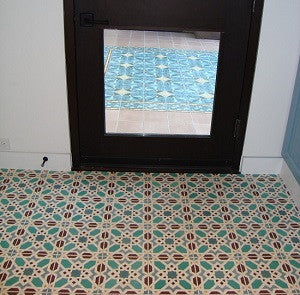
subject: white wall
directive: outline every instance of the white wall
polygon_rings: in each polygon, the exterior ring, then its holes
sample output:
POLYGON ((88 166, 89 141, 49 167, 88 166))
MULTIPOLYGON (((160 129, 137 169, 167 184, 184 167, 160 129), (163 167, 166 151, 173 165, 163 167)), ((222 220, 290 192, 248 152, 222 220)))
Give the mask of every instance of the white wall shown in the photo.
MULTIPOLYGON (((0 138, 9 138, 11 143, 11 152, 0 152, 0 167, 39 168, 41 158, 43 154, 49 155, 49 162, 47 168, 56 169, 70 169, 70 151, 64 55, 63 0, 0 0, 0 138)), ((300 0, 266 0, 260 42, 257 65, 242 164, 242 171, 256 173, 267 172, 278 173, 282 163, 281 151, 296 72, 296 68, 299 55, 300 27, 300 0)))
POLYGON ((10 138, 11 152, 0 153, 0 167, 39 168, 43 153, 49 155, 49 161, 48 168, 57 169, 70 169, 70 152, 68 118, 66 86, 64 44, 63 17, 63 9, 62 0, 0 0, 0 138, 10 138))
POLYGON ((278 0, 265 0, 265 3, 256 68, 245 142, 241 167, 243 173, 279 173, 281 168, 282 162, 281 152, 293 91, 297 70, 298 61, 300 52, 300 0, 290 0, 286 1, 278 0))

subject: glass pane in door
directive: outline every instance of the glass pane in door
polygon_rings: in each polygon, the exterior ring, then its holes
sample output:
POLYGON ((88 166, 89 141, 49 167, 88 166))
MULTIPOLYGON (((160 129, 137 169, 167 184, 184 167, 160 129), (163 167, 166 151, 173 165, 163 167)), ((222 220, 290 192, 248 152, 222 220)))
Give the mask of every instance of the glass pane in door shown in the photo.
POLYGON ((134 134, 143 136, 150 135, 210 135, 218 60, 220 33, 216 32, 175 32, 153 31, 117 30, 104 29, 105 115, 106 133, 115 134, 134 134))

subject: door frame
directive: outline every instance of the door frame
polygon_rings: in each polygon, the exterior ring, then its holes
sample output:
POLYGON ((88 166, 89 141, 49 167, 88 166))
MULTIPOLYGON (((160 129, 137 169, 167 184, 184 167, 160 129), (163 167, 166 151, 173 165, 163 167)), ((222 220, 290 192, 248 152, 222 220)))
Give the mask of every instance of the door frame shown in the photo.
POLYGON ((78 115, 77 92, 76 52, 75 39, 74 12, 74 4, 73 0, 64 0, 64 21, 65 43, 66 71, 68 98, 70 132, 72 163, 72 170, 101 170, 124 171, 157 171, 194 172, 231 173, 239 173, 239 169, 245 136, 248 115, 254 77, 260 31, 262 16, 263 12, 264 0, 253 0, 253 5, 246 58, 246 63, 243 80, 242 93, 240 104, 239 116, 236 127, 235 134, 235 142, 233 158, 231 167, 226 168, 222 167, 212 167, 208 166, 200 168, 185 166, 175 166, 170 167, 162 166, 139 166, 136 162, 129 165, 123 165, 108 164, 104 166, 93 165, 85 166, 81 161, 79 135, 79 120, 78 115))

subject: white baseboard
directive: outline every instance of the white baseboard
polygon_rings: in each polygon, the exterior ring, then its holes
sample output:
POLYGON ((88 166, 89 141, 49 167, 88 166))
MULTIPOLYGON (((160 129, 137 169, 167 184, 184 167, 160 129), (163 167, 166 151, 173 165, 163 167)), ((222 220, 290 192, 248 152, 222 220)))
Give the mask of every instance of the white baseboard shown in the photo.
POLYGON ((244 156, 241 160, 240 170, 242 174, 279 174, 281 170, 283 159, 280 157, 251 157, 244 156))
POLYGON ((44 169, 46 170, 67 171, 71 171, 71 154, 40 153, 15 152, 0 152, 0 168, 28 169, 35 169, 40 170, 44 169), (47 156, 48 160, 43 168, 41 166, 43 156, 47 156))
POLYGON ((283 161, 282 169, 281 170, 280 175, 283 180, 285 183, 290 193, 292 198, 294 199, 295 203, 300 210, 300 185, 295 178, 285 161, 283 161))

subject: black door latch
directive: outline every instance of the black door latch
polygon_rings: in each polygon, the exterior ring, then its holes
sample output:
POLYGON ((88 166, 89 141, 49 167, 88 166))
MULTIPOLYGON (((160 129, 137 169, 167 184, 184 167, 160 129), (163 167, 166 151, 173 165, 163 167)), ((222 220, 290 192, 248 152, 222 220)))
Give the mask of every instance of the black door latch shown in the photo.
POLYGON ((109 21, 107 20, 95 20, 94 18, 94 14, 90 13, 81 13, 80 16, 80 26, 85 27, 92 27, 96 24, 101 25, 109 25, 109 21))

